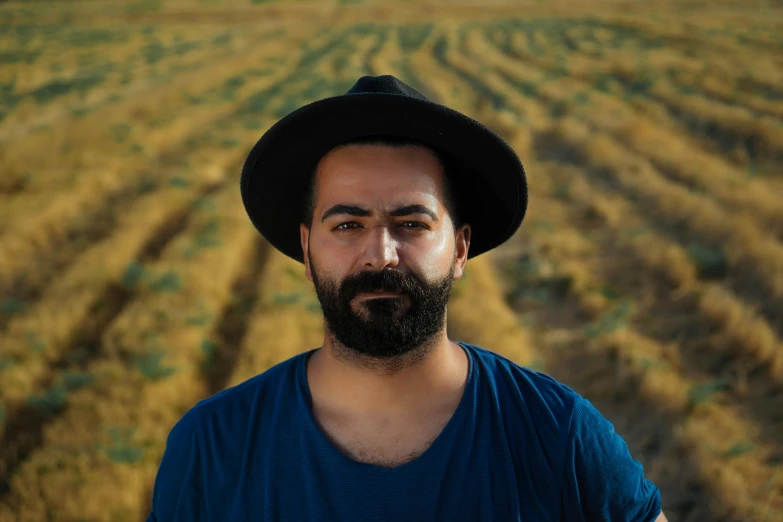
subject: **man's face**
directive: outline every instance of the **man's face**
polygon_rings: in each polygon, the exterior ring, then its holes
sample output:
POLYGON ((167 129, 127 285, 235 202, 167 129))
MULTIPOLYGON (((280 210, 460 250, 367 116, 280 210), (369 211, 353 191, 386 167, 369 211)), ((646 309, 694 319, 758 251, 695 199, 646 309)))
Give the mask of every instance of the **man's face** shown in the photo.
POLYGON ((322 160, 317 177, 317 200, 311 229, 301 225, 301 239, 305 253, 307 277, 313 281, 328 329, 340 344, 360 354, 381 359, 402 355, 427 343, 443 330, 452 281, 461 277, 466 259, 470 230, 464 226, 455 237, 452 223, 444 205, 442 171, 435 155, 424 147, 398 148, 362 145, 350 146, 333 151, 322 160))

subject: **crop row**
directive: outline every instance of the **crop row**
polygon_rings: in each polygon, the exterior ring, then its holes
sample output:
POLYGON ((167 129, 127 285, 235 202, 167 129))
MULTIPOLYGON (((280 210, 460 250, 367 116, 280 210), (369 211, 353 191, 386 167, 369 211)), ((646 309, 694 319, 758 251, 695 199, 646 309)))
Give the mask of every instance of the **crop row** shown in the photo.
MULTIPOLYGON (((170 173, 177 183, 171 183, 132 202, 119 217, 117 225, 105 240, 97 243, 75 258, 31 306, 12 318, 5 333, 0 336, 0 358, 5 386, 1 390, 0 401, 7 412, 4 423, 1 461, 5 469, 20 461, 29 447, 38 444, 29 434, 47 421, 51 411, 36 411, 36 404, 54 401, 58 411, 65 403, 72 364, 80 365, 100 355, 103 331, 132 299, 135 290, 149 275, 144 269, 144 262, 156 259, 172 237, 178 234, 190 212, 208 209, 216 204, 206 196, 229 178, 234 179, 244 157, 241 149, 223 145, 228 138, 237 144, 252 138, 256 131, 238 125, 238 130, 224 129, 222 139, 215 141, 210 133, 200 138, 198 151, 190 157, 197 167, 185 165, 170 173), (70 304, 65 310, 61 305, 65 300, 70 304)), ((184 261, 222 245, 208 226, 181 255, 184 261)), ((177 281, 164 275, 151 286, 166 291, 166 285, 176 285, 177 281)))
MULTIPOLYGON (((12 205, 13 221, 9 220, 6 231, 0 238, 0 283, 4 296, 22 302, 31 300, 48 278, 64 268, 77 252, 109 233, 116 217, 127 203, 164 183, 170 186, 187 185, 189 176, 161 176, 160 171, 180 165, 199 141, 194 141, 193 130, 209 136, 221 118, 229 118, 234 111, 227 102, 225 108, 215 107, 192 110, 188 118, 178 119, 164 129, 146 129, 151 151, 151 157, 131 162, 118 153, 115 158, 101 156, 102 169, 75 168, 74 172, 78 174, 69 190, 43 190, 38 197, 16 194, 17 205, 12 205)), ((260 85, 254 85, 263 91, 286 77, 286 69, 282 69, 279 73, 268 78, 260 85)))
MULTIPOLYGON (((560 73, 579 80, 583 87, 592 87, 610 94, 617 94, 609 90, 612 83, 619 84, 625 92, 632 94, 634 104, 643 107, 650 105, 649 114, 679 123, 686 131, 695 133, 715 142, 717 152, 736 149, 733 158, 745 164, 762 161, 775 161, 783 149, 783 128, 779 117, 768 116, 749 109, 736 102, 727 103, 705 96, 674 78, 698 76, 704 82, 710 71, 695 71, 690 73, 677 68, 683 57, 668 49, 648 55, 635 55, 631 52, 609 53, 593 56, 577 52, 564 53, 555 57, 543 56, 530 49, 524 34, 514 30, 514 25, 486 28, 487 33, 494 36, 495 45, 500 44, 504 52, 516 60, 542 68, 549 74, 560 73)), ((725 77, 722 73, 712 72, 716 82, 722 82, 725 77)), ((771 101, 763 100, 771 107, 780 107, 771 101)), ((742 101, 756 98, 742 94, 742 101)))
POLYGON ((203 366, 209 364, 214 342, 211 338, 227 305, 234 281, 252 258, 257 233, 247 221, 234 183, 228 183, 213 197, 214 211, 202 209, 191 214, 183 232, 164 248, 158 261, 138 267, 136 295, 100 335, 98 356, 80 365, 80 374, 90 376, 92 381, 67 393, 63 411, 43 428, 41 445, 20 464, 11 478, 10 505, 17 505, 22 520, 35 520, 43 518, 54 497, 59 497, 58 514, 65 518, 88 518, 98 520, 141 519, 140 502, 165 446, 167 432, 183 412, 208 393, 207 382, 201 375, 203 366), (211 245, 188 256, 187 251, 207 239, 211 245))
MULTIPOLYGON (((151 157, 135 162, 119 156, 114 158, 100 157, 103 167, 92 176, 77 176, 66 197, 62 188, 42 189, 39 196, 17 194, 19 203, 12 206, 18 227, 10 224, 0 239, 0 249, 3 265, 0 269, 0 286, 14 289, 10 296, 19 300, 29 296, 46 278, 64 265, 83 245, 71 239, 96 224, 109 229, 112 223, 95 219, 98 215, 116 213, 115 200, 126 200, 153 189, 161 183, 160 170, 182 165, 199 145, 196 136, 208 137, 221 131, 221 126, 238 118, 242 125, 250 129, 260 129, 259 121, 266 109, 279 93, 284 93, 293 79, 304 74, 297 66, 297 55, 289 54, 283 65, 268 77, 233 83, 231 90, 232 97, 218 106, 203 105, 191 109, 187 118, 175 119, 161 128, 129 129, 133 136, 153 149, 151 157), (39 258, 41 262, 34 271, 30 270, 31 262, 39 258), (28 214, 34 217, 24 220, 19 217, 28 214), (53 262, 62 258, 62 263, 53 262)), ((224 69, 219 65, 214 68, 231 79, 237 68, 249 62, 232 62, 224 69)), ((187 177, 170 176, 166 182, 173 185, 187 184, 187 177)), ((224 147, 239 146, 239 141, 222 139, 224 147)), ((259 52, 259 56, 244 56, 245 60, 260 60, 264 55, 259 52)), ((278 51, 280 46, 267 46, 266 52, 278 51)), ((217 81, 218 88, 228 84, 229 80, 217 81)), ((176 111, 178 104, 172 103, 171 111, 176 111)), ((151 102, 166 102, 165 97, 151 102)), ((161 93, 161 97, 172 95, 161 93)), ((165 109, 157 112, 165 114, 165 109)))
MULTIPOLYGON (((235 53, 241 49, 262 43, 258 36, 265 33, 247 31, 219 32, 214 27, 195 27, 184 37, 180 33, 162 28, 157 31, 139 31, 122 46, 105 46, 82 49, 63 49, 47 39, 40 42, 41 48, 50 50, 38 59, 9 65, 0 76, 0 82, 14 84, 14 92, 4 100, 6 113, 3 123, 14 125, 25 121, 35 112, 39 112, 54 101, 60 104, 77 103, 79 114, 105 96, 92 94, 98 89, 115 93, 119 90, 135 88, 139 80, 149 83, 168 74, 203 67, 209 60, 235 53)), ((102 29, 105 34, 119 33, 123 29, 116 27, 102 29)), ((266 31, 266 35, 281 37, 279 31, 266 31)))

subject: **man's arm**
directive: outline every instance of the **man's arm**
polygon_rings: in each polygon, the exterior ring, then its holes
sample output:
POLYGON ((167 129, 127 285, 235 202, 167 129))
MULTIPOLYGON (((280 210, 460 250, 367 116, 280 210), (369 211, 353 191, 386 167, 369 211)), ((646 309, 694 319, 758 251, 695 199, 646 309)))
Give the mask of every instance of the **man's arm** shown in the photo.
POLYGON ((563 520, 567 522, 656 522, 667 521, 661 510, 660 492, 656 485, 645 478, 642 464, 632 457, 624 440, 615 432, 614 426, 586 399, 578 395, 573 412, 568 437, 563 495, 563 520))

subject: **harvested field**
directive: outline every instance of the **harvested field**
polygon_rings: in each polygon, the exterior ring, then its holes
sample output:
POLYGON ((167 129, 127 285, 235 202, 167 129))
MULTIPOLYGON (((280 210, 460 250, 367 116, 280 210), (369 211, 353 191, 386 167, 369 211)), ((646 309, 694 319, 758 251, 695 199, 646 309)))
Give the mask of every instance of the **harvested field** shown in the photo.
POLYGON ((783 4, 779 1, 662 2, 542 0, 471 2, 428 1, 94 0, 0 3, 0 372, 0 521, 142 521, 149 509, 151 489, 170 428, 196 402, 322 343, 322 316, 303 266, 275 251, 255 232, 240 203, 240 167, 253 144, 274 122, 303 104, 347 91, 362 74, 393 74, 431 98, 488 124, 509 142, 523 160, 530 183, 530 210, 517 235, 500 248, 470 261, 450 300, 448 329, 452 339, 478 344, 567 384, 592 401, 612 423, 662 492, 663 509, 671 522, 783 522, 783 4))

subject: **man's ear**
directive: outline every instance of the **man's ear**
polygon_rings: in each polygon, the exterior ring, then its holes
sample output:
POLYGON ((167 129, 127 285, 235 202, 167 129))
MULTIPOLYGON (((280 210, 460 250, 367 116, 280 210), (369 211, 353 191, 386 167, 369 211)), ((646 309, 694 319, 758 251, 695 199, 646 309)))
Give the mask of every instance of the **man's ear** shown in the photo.
POLYGON ((310 231, 308 227, 304 224, 300 222, 300 241, 304 257, 305 270, 307 279, 312 282, 313 281, 311 273, 311 269, 309 261, 309 237, 310 231))
POLYGON ((461 278, 464 272, 464 268, 467 262, 467 258, 469 250, 471 234, 471 229, 469 224, 464 224, 457 232, 455 237, 456 241, 456 256, 453 280, 457 280, 461 278))

